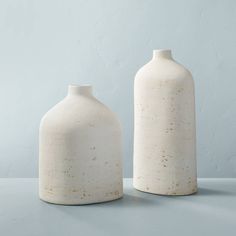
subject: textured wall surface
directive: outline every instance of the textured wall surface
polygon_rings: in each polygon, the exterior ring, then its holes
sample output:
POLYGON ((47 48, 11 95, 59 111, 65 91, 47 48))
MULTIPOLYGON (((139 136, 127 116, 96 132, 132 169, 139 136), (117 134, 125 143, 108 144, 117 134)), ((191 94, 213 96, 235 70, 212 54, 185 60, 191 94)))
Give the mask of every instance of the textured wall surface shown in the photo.
POLYGON ((124 170, 125 176, 132 176, 133 114, 133 86, 134 76, 137 70, 152 57, 152 50, 160 48, 171 48, 174 58, 191 70, 195 80, 196 91, 198 154, 198 172, 200 177, 236 177, 236 58, 236 33, 235 29, 236 17, 236 1, 204 0, 181 0, 177 1, 163 0, 122 0, 118 1, 112 0, 95 1, 89 0, 66 0, 62 1, 50 0, 6 0, 0 2, 0 167, 0 177, 37 177, 38 161, 38 128, 40 120, 43 114, 67 94, 67 84, 93 84, 95 95, 117 113, 123 125, 124 137, 124 170))

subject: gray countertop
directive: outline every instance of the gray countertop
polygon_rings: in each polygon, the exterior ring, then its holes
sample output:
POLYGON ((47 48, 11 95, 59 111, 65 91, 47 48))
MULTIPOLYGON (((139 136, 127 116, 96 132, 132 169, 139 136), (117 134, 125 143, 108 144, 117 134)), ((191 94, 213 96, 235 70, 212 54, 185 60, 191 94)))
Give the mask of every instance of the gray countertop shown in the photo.
POLYGON ((67 206, 48 204, 38 199, 38 180, 33 178, 21 179, 0 179, 0 236, 59 236, 63 235, 68 236, 73 235, 107 235, 111 236, 116 235, 128 235, 132 236, 143 235, 186 235, 190 236, 199 235, 225 235, 236 235, 236 179, 198 179, 199 190, 197 194, 189 196, 161 196, 140 192, 132 188, 132 179, 124 179, 124 196, 122 199, 110 202, 90 205, 78 206, 67 206))

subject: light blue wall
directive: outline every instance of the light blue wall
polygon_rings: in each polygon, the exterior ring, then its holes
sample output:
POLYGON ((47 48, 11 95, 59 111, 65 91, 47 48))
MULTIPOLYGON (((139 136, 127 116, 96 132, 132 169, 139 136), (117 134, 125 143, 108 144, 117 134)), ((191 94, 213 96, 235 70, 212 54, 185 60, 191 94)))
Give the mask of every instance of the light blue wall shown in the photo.
POLYGON ((160 48, 171 48, 174 58, 191 70, 195 79, 196 91, 198 151, 198 172, 200 177, 236 177, 236 18, 236 1, 232 0, 217 1, 205 0, 139 0, 109 0, 103 1, 93 0, 66 0, 62 1, 52 0, 10 0, 0 2, 0 141, 0 177, 28 177, 37 176, 38 130, 40 119, 46 111, 66 95, 68 84, 90 84, 94 86, 95 95, 117 113, 122 123, 124 132, 124 164, 125 176, 132 176, 133 111, 133 86, 134 76, 137 70, 152 57, 152 50, 160 48))

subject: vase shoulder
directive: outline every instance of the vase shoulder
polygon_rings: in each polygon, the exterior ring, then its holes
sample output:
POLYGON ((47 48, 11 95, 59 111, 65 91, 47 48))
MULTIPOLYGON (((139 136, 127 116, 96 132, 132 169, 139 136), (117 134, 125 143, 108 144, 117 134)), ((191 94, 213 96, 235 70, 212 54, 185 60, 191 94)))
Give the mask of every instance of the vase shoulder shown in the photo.
POLYGON ((89 97, 89 98, 81 96, 77 96, 71 97, 68 96, 61 101, 49 110, 43 117, 41 121, 40 128, 47 126, 55 127, 59 126, 62 128, 68 128, 70 127, 74 129, 76 128, 84 127, 84 125, 88 125, 93 126, 99 125, 106 124, 106 126, 113 125, 113 127, 119 127, 120 124, 116 116, 109 108, 99 101, 94 97, 89 97))
POLYGON ((172 59, 171 60, 167 59, 154 59, 156 60, 152 60, 139 69, 135 77, 135 83, 138 80, 187 80, 192 80, 192 77, 191 72, 182 65, 172 59))

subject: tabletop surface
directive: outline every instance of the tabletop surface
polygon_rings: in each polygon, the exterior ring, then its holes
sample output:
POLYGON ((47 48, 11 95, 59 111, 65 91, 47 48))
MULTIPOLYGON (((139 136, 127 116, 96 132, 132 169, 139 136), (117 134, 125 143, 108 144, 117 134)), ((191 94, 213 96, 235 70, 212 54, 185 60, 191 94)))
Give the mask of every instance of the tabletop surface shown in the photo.
POLYGON ((144 193, 133 189, 132 184, 132 179, 124 179, 124 196, 122 199, 105 203, 80 206, 65 206, 46 203, 38 199, 38 179, 31 178, 23 179, 0 179, 0 236, 42 236, 99 235, 120 236, 127 235, 134 236, 143 235, 179 235, 183 236, 208 235, 236 235, 236 179, 198 179, 199 190, 197 194, 188 196, 162 196, 144 193))

